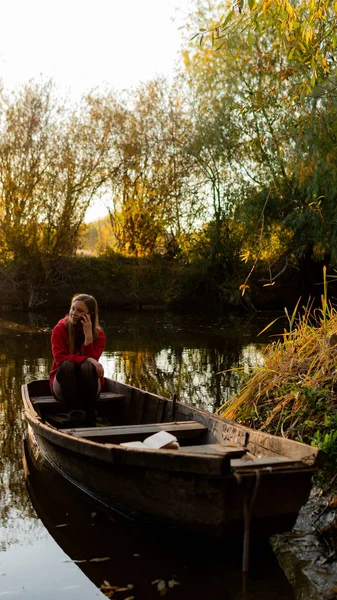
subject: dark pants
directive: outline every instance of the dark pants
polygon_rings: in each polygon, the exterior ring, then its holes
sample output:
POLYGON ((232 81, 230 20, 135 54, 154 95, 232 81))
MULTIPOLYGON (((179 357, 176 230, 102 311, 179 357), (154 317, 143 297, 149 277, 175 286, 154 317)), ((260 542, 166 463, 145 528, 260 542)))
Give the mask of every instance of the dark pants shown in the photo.
POLYGON ((86 425, 95 425, 95 419, 96 399, 99 394, 99 381, 95 367, 89 362, 84 362, 79 365, 67 360, 62 362, 56 374, 56 381, 54 381, 53 392, 57 399, 65 401, 70 410, 83 410, 85 414, 86 425))

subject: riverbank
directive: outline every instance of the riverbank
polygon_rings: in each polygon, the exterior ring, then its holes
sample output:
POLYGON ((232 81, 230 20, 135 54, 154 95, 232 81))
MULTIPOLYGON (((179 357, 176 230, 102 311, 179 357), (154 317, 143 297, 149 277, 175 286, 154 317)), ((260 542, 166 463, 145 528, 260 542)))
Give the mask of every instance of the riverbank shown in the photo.
MULTIPOLYGON (((1 267, 0 288, 0 307, 4 310, 40 310, 51 307, 68 308, 70 296, 81 291, 89 292, 96 297, 100 307, 107 309, 128 308, 135 310, 149 309, 161 307, 172 310, 189 310, 218 311, 237 310, 243 313, 252 312, 256 310, 283 310, 286 305, 290 312, 300 296, 305 303, 305 291, 296 271, 290 271, 285 278, 276 280, 272 285, 266 285, 265 279, 254 273, 249 280, 249 285, 243 295, 240 286, 248 276, 243 265, 241 271, 228 276, 221 268, 217 269, 201 264, 183 264, 178 261, 161 257, 150 259, 127 258, 117 255, 103 257, 80 256, 67 258, 62 256, 57 264, 35 264, 33 259, 24 264, 12 264, 1 267)), ((322 289, 319 281, 314 291, 319 299, 322 289)))

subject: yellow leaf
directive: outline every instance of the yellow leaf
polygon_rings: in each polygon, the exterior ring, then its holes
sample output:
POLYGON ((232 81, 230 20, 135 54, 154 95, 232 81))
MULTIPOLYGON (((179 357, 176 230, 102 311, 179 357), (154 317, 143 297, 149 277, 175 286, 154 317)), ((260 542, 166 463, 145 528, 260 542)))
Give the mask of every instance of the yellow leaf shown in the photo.
POLYGON ((239 286, 239 288, 242 292, 242 297, 245 293, 246 289, 250 288, 249 287, 247 284, 243 284, 239 286))
POLYGON ((293 11, 294 12, 292 7, 289 2, 286 2, 286 9, 289 16, 290 17, 294 16, 293 15, 293 11))
POLYGON ((242 252, 240 255, 241 261, 245 262, 246 263, 247 263, 250 257, 250 251, 249 250, 242 252))
POLYGON ((263 285, 263 287, 273 286, 275 284, 275 280, 274 282, 268 283, 263 285))

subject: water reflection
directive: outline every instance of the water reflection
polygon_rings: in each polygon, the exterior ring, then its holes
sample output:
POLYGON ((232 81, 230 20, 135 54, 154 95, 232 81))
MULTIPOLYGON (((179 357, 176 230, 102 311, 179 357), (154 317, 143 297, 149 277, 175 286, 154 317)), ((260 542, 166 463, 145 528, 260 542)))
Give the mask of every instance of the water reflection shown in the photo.
MULTIPOLYGON (((266 323, 257 320, 251 323, 236 318, 216 321, 197 316, 180 316, 163 313, 142 314, 118 313, 102 313, 102 323, 107 334, 107 347, 103 357, 106 373, 109 377, 170 397, 176 393, 183 401, 197 405, 212 411, 229 397, 237 388, 240 377, 236 371, 218 375, 218 371, 225 371, 234 367, 242 367, 246 369, 257 360, 264 341, 256 344, 256 336, 266 323)), ((50 329, 64 313, 49 315, 3 315, 0 322, 0 547, 3 551, 18 541, 25 544, 36 537, 36 526, 31 518, 32 508, 25 489, 22 462, 22 445, 26 431, 22 413, 20 389, 22 383, 48 376, 52 360, 50 348, 50 329)))

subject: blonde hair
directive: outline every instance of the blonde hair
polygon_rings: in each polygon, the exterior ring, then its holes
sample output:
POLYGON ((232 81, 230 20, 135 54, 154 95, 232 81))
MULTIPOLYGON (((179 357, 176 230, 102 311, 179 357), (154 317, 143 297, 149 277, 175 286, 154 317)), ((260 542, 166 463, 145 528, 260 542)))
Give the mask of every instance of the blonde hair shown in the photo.
MULTIPOLYGON (((92 296, 87 294, 82 293, 78 293, 73 296, 71 300, 70 309, 75 301, 80 301, 84 302, 87 308, 91 315, 92 327, 93 340, 96 340, 98 336, 98 331, 100 328, 98 314, 98 307, 96 299, 92 296)), ((70 308, 68 314, 67 327, 69 347, 69 352, 71 355, 74 351, 75 332, 74 327, 69 318, 70 308)))

